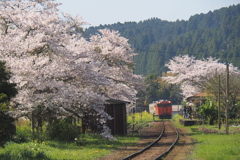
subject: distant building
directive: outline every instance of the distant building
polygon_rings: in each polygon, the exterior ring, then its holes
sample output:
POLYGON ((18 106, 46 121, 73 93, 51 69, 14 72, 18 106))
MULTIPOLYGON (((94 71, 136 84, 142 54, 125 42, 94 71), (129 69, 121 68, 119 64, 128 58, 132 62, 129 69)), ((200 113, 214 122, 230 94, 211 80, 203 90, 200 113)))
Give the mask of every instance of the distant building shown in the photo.
POLYGON ((191 106, 195 105, 194 104, 198 106, 203 105, 201 104, 205 104, 204 103, 207 99, 208 96, 209 98, 209 94, 208 94, 204 92, 202 93, 200 93, 193 96, 191 96, 187 98, 186 97, 187 105, 189 104, 191 106))
POLYGON ((182 105, 172 105, 172 117, 176 114, 182 114, 182 105))
POLYGON ((175 112, 180 111, 182 109, 182 105, 172 105, 172 111, 175 112))
POLYGON ((202 102, 206 100, 206 97, 209 95, 207 93, 203 92, 204 93, 200 93, 193 96, 188 97, 185 99, 189 102, 190 100, 192 102, 197 100, 198 101, 202 101, 202 102))

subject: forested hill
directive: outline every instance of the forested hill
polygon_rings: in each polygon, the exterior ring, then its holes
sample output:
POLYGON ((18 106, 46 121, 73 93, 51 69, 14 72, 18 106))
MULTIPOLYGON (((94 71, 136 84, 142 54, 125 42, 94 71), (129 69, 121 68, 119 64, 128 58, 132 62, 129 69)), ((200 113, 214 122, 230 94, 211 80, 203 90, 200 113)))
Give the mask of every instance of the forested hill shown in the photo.
POLYGON ((206 14, 198 14, 190 17, 188 21, 176 21, 174 22, 164 21, 157 18, 153 18, 139 22, 134 22, 118 23, 110 25, 101 25, 97 27, 91 27, 85 30, 84 36, 87 37, 92 34, 96 33, 98 29, 108 28, 119 31, 122 36, 128 39, 130 43, 139 55, 135 57, 136 67, 136 74, 148 75, 152 73, 156 73, 160 75, 167 70, 164 66, 173 56, 188 54, 200 58, 214 57, 219 59, 223 62, 233 63, 235 66, 240 67, 240 4, 212 11, 211 11, 206 14))

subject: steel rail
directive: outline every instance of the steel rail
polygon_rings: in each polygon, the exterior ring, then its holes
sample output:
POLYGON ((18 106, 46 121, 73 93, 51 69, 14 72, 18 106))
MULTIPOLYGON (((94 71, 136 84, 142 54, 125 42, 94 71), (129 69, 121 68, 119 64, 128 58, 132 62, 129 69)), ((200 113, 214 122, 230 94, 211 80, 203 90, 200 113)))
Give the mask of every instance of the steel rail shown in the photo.
POLYGON ((122 159, 123 160, 129 160, 139 155, 150 148, 159 141, 162 137, 165 131, 164 121, 161 122, 163 122, 162 129, 160 136, 154 141, 147 146, 141 150, 130 155, 122 159))
POLYGON ((179 133, 176 127, 172 124, 172 125, 174 128, 176 132, 177 136, 174 142, 169 148, 166 152, 162 153, 161 155, 154 159, 155 160, 159 160, 163 158, 165 156, 172 150, 174 146, 177 142, 179 138, 179 133))
MULTIPOLYGON (((162 138, 165 131, 165 128, 164 121, 161 122, 163 122, 162 129, 160 136, 154 141, 147 146, 141 150, 130 155, 122 159, 123 160, 129 160, 141 154, 145 151, 152 147, 155 144, 162 138)), ((169 149, 154 159, 155 160, 159 160, 163 158, 165 156, 172 150, 174 146, 177 142, 179 138, 179 133, 176 127, 172 124, 172 125, 174 128, 176 132, 177 137, 176 138, 175 140, 169 148, 169 149)))

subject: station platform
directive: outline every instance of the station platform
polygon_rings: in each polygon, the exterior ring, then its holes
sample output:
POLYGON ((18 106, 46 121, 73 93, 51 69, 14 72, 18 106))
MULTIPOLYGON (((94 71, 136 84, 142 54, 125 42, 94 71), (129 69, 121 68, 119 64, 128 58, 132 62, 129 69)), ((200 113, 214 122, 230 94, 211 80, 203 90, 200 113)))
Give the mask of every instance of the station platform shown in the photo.
POLYGON ((201 124, 203 122, 201 120, 193 119, 179 119, 180 124, 184 126, 188 126, 197 125, 201 124))

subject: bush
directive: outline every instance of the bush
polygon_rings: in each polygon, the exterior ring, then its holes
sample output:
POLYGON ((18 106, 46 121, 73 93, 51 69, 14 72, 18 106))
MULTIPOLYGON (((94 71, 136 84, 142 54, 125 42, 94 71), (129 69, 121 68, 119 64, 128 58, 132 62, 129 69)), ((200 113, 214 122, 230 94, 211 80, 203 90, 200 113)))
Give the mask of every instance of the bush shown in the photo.
POLYGON ((31 126, 25 124, 23 125, 15 127, 17 128, 16 132, 16 136, 14 138, 14 142, 20 143, 27 142, 31 141, 32 139, 31 126))
POLYGON ((4 145, 6 142, 11 140, 16 133, 16 127, 14 123, 15 119, 10 116, 4 112, 0 111, 0 147, 4 147, 4 145))
POLYGON ((127 123, 130 125, 141 123, 143 123, 153 121, 153 115, 149 113, 144 111, 145 112, 130 114, 127 118, 127 123))
POLYGON ((13 160, 33 160, 31 159, 38 160, 50 160, 50 158, 46 155, 44 151, 42 151, 46 148, 41 148, 41 145, 37 144, 37 143, 19 144, 14 143, 10 143, 6 146, 5 150, 7 151, 5 153, 0 155, 0 159, 13 160))
POLYGON ((62 141, 74 141, 74 140, 78 135, 78 131, 76 126, 72 124, 72 119, 70 118, 65 118, 67 119, 63 119, 57 120, 49 126, 48 131, 48 136, 52 139, 54 139, 62 141))
POLYGON ((213 125, 214 125, 214 121, 216 121, 218 116, 217 117, 218 113, 217 106, 213 101, 209 100, 207 100, 204 105, 200 106, 199 112, 200 114, 205 116, 205 118, 208 123, 208 124, 213 125))

